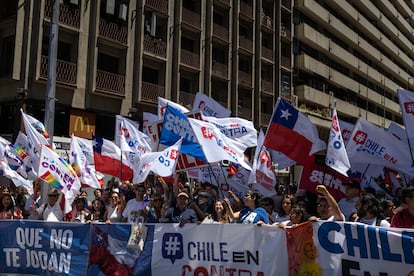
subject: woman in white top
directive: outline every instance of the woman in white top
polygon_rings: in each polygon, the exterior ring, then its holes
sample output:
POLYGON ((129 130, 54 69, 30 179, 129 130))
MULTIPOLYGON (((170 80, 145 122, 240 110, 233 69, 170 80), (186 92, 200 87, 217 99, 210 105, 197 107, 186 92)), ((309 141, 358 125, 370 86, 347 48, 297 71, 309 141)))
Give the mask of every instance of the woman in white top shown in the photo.
POLYGON ((116 192, 112 192, 111 197, 111 203, 109 207, 106 210, 104 217, 105 222, 109 224, 111 223, 115 223, 122 222, 122 215, 123 207, 120 198, 119 194, 116 192))

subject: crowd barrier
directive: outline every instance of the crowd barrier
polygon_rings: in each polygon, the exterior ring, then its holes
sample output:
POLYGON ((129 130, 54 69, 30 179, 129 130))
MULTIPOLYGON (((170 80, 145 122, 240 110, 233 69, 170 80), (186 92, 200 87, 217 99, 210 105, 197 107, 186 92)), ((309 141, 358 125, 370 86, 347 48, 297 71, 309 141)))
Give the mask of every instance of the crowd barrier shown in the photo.
POLYGON ((414 275, 414 230, 406 229, 382 228, 355 223, 333 222, 307 222, 295 228, 282 229, 274 226, 265 226, 233 224, 187 224, 180 228, 177 224, 147 224, 147 235, 143 251, 126 247, 131 233, 131 225, 121 223, 108 225, 104 224, 58 223, 24 220, 0 220, 0 270, 1 274, 30 275, 113 275, 116 270, 121 275, 298 275, 414 275))

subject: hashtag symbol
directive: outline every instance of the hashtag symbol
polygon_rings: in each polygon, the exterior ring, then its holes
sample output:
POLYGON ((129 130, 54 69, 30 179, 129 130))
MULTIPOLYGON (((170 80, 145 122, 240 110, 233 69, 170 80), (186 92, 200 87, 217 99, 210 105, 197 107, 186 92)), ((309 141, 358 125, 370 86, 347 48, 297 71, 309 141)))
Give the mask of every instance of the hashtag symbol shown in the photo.
POLYGON ((181 245, 179 241, 177 236, 170 236, 168 240, 168 241, 165 242, 165 248, 164 248, 167 254, 167 256, 171 256, 176 255, 177 252, 181 249, 180 245, 181 245))
POLYGON ((414 113, 414 103, 412 102, 406 102, 405 104, 406 112, 409 113, 414 113))
POLYGON ((361 131, 357 131, 357 132, 354 137, 353 140, 358 144, 364 144, 365 140, 367 139, 367 135, 366 133, 361 131))

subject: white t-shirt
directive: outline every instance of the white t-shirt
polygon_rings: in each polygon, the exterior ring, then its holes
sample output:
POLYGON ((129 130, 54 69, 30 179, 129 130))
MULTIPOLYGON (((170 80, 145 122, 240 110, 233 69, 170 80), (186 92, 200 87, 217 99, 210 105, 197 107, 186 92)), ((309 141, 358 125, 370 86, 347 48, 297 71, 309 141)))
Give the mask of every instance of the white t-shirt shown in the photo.
MULTIPOLYGON (((376 217, 369 219, 361 218, 358 222, 369 225, 374 226, 376 226, 377 217, 376 217)), ((379 225, 379 226, 384 227, 390 227, 390 223, 389 222, 385 220, 381 220, 380 224, 379 225)))
POLYGON ((139 216, 139 211, 143 211, 147 204, 147 202, 143 201, 139 202, 134 198, 128 201, 126 206, 123 212, 122 213, 122 217, 127 218, 128 218, 127 222, 130 223, 134 223, 140 215, 139 216))
POLYGON ((43 204, 38 208, 36 210, 38 214, 43 216, 43 220, 46 221, 63 221, 64 215, 61 207, 58 201, 54 204, 54 206, 51 206, 48 202, 47 204, 43 204))

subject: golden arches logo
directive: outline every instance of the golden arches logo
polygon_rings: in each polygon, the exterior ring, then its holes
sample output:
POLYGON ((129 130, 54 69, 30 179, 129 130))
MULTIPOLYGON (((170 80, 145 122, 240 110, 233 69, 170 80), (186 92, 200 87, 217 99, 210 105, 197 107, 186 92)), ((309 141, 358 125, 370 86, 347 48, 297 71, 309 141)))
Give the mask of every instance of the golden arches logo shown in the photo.
POLYGON ((80 123, 80 127, 79 131, 84 131, 86 125, 86 132, 88 133, 92 132, 91 131, 89 120, 87 117, 77 116, 77 118, 75 120, 74 126, 74 130, 75 132, 78 131, 78 126, 80 123))

